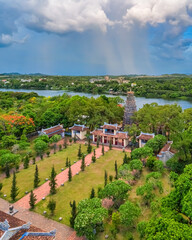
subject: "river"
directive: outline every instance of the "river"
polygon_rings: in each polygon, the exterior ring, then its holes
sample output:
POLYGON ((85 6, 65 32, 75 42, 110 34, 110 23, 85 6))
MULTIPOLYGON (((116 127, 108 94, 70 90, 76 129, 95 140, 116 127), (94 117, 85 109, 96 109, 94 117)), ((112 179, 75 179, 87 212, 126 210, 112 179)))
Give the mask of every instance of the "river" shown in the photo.
MULTIPOLYGON (((81 96, 85 96, 89 98, 92 97, 96 98, 100 96, 101 95, 95 94, 86 93, 80 92, 73 92, 62 90, 36 90, 18 89, 0 89, 0 93, 2 90, 3 92, 7 91, 20 92, 25 92, 29 93, 30 92, 34 92, 38 94, 39 96, 43 96, 47 97, 50 96, 50 97, 62 95, 63 93, 67 93, 69 95, 73 96, 77 95, 81 96)), ((188 108, 192 108, 192 102, 184 100, 170 100, 159 98, 151 98, 139 97, 135 97, 136 101, 136 104, 138 109, 143 107, 144 104, 148 103, 148 104, 156 102, 157 104, 162 105, 168 104, 172 104, 176 103, 181 106, 183 110, 188 108)), ((126 96, 120 95, 117 96, 121 97, 124 101, 126 100, 126 96)), ((110 97, 114 97, 117 95, 112 95, 106 94, 106 96, 110 97)))

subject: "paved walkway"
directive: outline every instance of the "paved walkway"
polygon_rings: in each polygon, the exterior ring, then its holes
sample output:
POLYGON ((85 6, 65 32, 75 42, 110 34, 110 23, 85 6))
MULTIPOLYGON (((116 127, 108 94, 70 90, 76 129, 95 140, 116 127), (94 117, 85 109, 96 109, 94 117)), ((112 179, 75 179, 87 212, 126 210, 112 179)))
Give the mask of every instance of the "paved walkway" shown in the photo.
MULTIPOLYGON (((34 190, 34 194, 36 195, 37 200, 36 204, 37 203, 42 200, 42 198, 47 196, 48 194, 49 196, 50 190, 49 181, 48 181, 42 185, 34 190)), ((68 181, 68 168, 63 171, 56 176, 57 183, 57 187, 58 187, 62 186, 60 185, 68 181)), ((29 202, 29 198, 30 194, 28 194, 22 198, 15 203, 16 208, 20 207, 25 209, 29 209, 30 207, 29 202)), ((81 171, 81 160, 78 161, 71 166, 72 176, 76 175, 77 173, 81 171)), ((85 163, 86 165, 91 164, 92 160, 93 153, 89 154, 85 157, 85 163)), ((100 145, 100 147, 96 149, 96 158, 99 158, 102 154, 102 148, 100 145)), ((105 152, 109 150, 109 148, 107 147, 105 147, 105 152)))

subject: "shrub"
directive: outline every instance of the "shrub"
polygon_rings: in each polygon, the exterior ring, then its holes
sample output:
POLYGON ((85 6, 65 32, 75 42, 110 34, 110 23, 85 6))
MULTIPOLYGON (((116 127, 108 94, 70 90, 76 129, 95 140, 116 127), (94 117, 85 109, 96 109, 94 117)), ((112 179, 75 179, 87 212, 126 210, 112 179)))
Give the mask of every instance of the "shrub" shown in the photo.
POLYGON ((141 171, 143 167, 143 165, 141 161, 137 159, 133 160, 130 162, 130 169, 133 170, 133 169, 141 171))

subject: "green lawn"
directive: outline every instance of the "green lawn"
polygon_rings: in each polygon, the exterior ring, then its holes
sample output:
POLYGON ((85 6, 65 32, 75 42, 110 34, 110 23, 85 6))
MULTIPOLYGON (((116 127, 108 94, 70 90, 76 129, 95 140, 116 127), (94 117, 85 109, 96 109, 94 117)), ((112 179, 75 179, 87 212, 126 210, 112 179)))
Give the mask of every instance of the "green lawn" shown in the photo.
MULTIPOLYGON (((54 165, 56 172, 59 173, 61 172, 61 168, 65 168, 65 162, 67 157, 71 160, 71 164, 78 160, 77 156, 79 145, 80 144, 74 144, 65 149, 54 154, 51 154, 49 158, 44 158, 44 159, 37 162, 37 164, 39 171, 39 176, 41 180, 40 185, 44 183, 46 177, 47 179, 50 175, 51 169, 53 165, 54 165)), ((17 181, 17 185, 19 189, 19 195, 17 196, 17 200, 24 196, 26 191, 30 192, 29 191, 33 189, 34 174, 35 170, 35 165, 30 165, 28 169, 24 169, 17 173, 16 175, 17 181)), ((6 199, 10 201, 10 190, 11 188, 12 176, 9 178, 7 178, 0 182, 4 183, 3 184, 3 187, 1 192, 1 196, 2 198, 5 193, 7 195, 6 199)), ((84 153, 86 153, 87 147, 84 145, 81 146, 83 154, 84 153)))
POLYGON ((45 200, 38 203, 36 207, 35 211, 41 214, 46 210, 47 212, 47 205, 50 198, 56 199, 56 209, 54 218, 57 222, 60 216, 64 219, 61 222, 69 226, 69 222, 71 207, 70 209, 69 202, 75 200, 77 204, 81 200, 89 197, 92 187, 97 191, 98 187, 103 187, 104 181, 104 172, 106 169, 109 175, 115 175, 114 164, 117 159, 118 165, 122 164, 124 154, 122 151, 112 150, 107 152, 104 156, 102 156, 93 164, 86 168, 85 172, 82 172, 78 175, 74 176, 72 182, 67 182, 64 187, 59 187, 57 194, 52 197, 48 196, 45 200))

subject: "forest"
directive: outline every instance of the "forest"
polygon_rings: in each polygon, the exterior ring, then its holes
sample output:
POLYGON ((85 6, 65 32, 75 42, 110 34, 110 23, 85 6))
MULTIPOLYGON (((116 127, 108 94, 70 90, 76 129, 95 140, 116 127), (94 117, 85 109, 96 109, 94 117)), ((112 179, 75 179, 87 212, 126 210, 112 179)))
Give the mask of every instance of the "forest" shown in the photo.
POLYGON ((109 80, 105 80, 104 76, 54 76, 32 75, 0 75, 0 88, 27 89, 52 90, 64 90, 78 92, 82 92, 96 94, 113 94, 117 95, 120 94, 125 95, 128 89, 132 89, 135 93, 135 97, 136 96, 151 98, 179 99, 191 100, 192 95, 192 79, 191 75, 186 75, 175 74, 171 75, 151 76, 109 76, 109 80))

